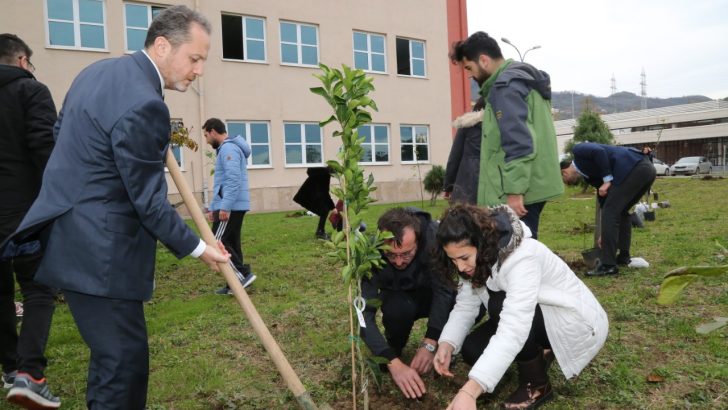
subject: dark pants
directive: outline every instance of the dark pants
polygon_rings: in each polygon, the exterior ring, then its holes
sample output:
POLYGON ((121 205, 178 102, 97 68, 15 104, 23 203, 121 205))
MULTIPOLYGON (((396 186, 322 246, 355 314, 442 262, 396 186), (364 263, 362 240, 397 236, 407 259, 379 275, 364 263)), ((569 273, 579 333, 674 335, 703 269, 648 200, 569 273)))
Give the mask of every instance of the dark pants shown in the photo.
POLYGON ((540 215, 545 205, 545 201, 531 204, 525 206, 527 213, 521 220, 528 226, 532 233, 532 239, 538 239, 538 232, 540 219, 540 215))
POLYGON ((617 249, 620 253, 620 260, 629 260, 630 256, 631 236, 631 221, 629 213, 630 208, 645 194, 655 180, 656 173, 653 164, 646 158, 637 164, 624 180, 617 186, 613 185, 609 188, 607 197, 603 201, 601 205, 601 263, 605 265, 617 265, 617 249))
MULTIPOLYGON (((0 262, 0 360, 3 372, 19 371, 29 373, 33 378, 41 379, 47 363, 44 353, 47 342, 54 309, 54 291, 50 288, 33 281, 34 276, 42 258, 41 254, 18 257, 0 262), (18 335, 14 301, 16 278, 23 296, 24 314, 19 334, 18 335)), ((24 213, 0 217, 0 242, 7 238, 18 226, 24 213)))
POLYGON ((325 224, 327 217, 327 215, 322 215, 324 216, 319 216, 319 220, 315 234, 324 234, 325 232, 325 224))
POLYGON ((244 217, 247 211, 231 211, 227 222, 222 233, 218 232, 219 226, 226 221, 219 221, 219 211, 214 211, 214 221, 212 229, 216 236, 223 244, 231 256, 231 261, 238 271, 247 276, 249 273, 244 266, 244 261, 241 243, 242 239, 242 230, 244 217))
POLYGON ((385 336, 390 347, 393 349, 396 356, 400 356, 407 342, 415 321, 429 316, 432 300, 432 290, 429 288, 420 288, 415 290, 407 291, 383 290, 381 294, 382 302, 381 310, 383 315, 382 322, 385 329, 385 336))
POLYGON ((149 371, 149 354, 147 334, 142 301, 115 299, 95 296, 64 290, 64 296, 83 339, 90 350, 86 399, 89 410, 115 409, 124 410, 141 410, 145 408, 149 371))
MULTIPOLYGON (((478 360, 489 343, 492 336, 496 333, 504 301, 506 296, 505 292, 495 292, 488 289, 489 298, 487 311, 489 315, 488 320, 469 334, 464 341, 461 351, 464 361, 472 366, 478 360)), ((547 336, 541 310, 537 304, 528 338, 523 347, 516 357, 516 361, 521 362, 532 360, 542 353, 544 348, 550 348, 550 343, 547 336)))

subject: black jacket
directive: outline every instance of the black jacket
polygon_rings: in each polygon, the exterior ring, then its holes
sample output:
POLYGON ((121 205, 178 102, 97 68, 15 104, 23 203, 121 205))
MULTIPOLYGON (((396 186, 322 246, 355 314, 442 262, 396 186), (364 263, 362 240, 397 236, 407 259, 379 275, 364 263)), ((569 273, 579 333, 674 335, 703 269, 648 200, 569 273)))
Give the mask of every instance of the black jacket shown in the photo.
POLYGON ((395 358, 394 350, 390 347, 377 326, 375 318, 378 307, 374 307, 371 300, 380 298, 380 290, 409 291, 421 288, 432 288, 432 299, 425 337, 438 340, 455 300, 455 292, 449 289, 432 269, 432 250, 436 244, 435 239, 438 223, 432 220, 430 214, 415 208, 409 208, 420 218, 421 226, 421 233, 418 243, 417 254, 411 263, 403 270, 397 270, 385 258, 385 266, 380 270, 373 273, 371 278, 363 279, 361 285, 363 298, 368 302, 364 314, 366 328, 361 328, 361 335, 369 349, 374 355, 384 357, 390 360, 395 358))
POLYGON ((453 124, 458 130, 454 139, 447 164, 444 185, 444 192, 451 192, 450 202, 461 202, 475 205, 477 201, 477 195, 480 166, 480 151, 482 136, 481 125, 484 111, 468 112, 457 119, 453 124))
POLYGON ((54 145, 53 127, 57 117, 56 110, 49 89, 43 84, 37 81, 31 73, 19 67, 0 64, 0 216, 19 215, 18 223, 23 214, 29 208, 39 192, 44 169, 54 145))
POLYGON ((307 173, 308 177, 293 198, 294 201, 306 209, 321 217, 325 217, 334 208, 334 204, 329 192, 331 175, 328 167, 318 167, 314 168, 308 168, 307 173))

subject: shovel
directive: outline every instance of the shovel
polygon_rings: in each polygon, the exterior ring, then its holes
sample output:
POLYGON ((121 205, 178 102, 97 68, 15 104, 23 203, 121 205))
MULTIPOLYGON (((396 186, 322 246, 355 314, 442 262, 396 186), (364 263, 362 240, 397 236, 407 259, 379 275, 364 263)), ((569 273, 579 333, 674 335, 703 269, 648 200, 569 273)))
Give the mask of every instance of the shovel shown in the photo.
MULTIPOLYGON (((229 263, 219 263, 218 265, 227 283, 250 323, 272 360, 302 409, 309 410, 318 409, 276 342, 249 298, 245 290, 233 271, 229 263)), ((210 246, 218 246, 215 238, 200 208, 182 175, 178 165, 171 151, 167 150, 166 165, 174 182, 198 229, 203 240, 210 246)))

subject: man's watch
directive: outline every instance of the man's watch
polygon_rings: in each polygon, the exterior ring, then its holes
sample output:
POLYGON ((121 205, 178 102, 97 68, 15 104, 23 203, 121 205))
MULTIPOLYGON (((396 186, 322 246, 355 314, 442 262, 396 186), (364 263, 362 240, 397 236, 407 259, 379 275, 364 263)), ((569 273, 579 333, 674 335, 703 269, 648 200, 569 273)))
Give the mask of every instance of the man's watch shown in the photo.
POLYGON ((436 351, 436 345, 426 342, 421 342, 423 343, 419 346, 422 348, 424 348, 431 353, 435 353, 436 351))

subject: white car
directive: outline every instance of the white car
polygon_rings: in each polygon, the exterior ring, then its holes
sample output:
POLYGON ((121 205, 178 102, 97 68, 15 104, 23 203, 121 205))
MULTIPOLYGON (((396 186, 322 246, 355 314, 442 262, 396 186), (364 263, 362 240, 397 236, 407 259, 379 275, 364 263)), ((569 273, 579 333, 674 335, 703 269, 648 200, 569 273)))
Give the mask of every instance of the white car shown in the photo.
POLYGON ((672 175, 684 174, 687 175, 694 174, 696 175, 701 173, 710 174, 712 170, 712 163, 702 156, 694 156, 690 157, 684 157, 675 162, 670 169, 672 175))
POLYGON ((656 171, 657 176, 658 175, 665 176, 669 176, 670 174, 670 167, 661 160, 654 158, 653 161, 653 165, 656 171))

